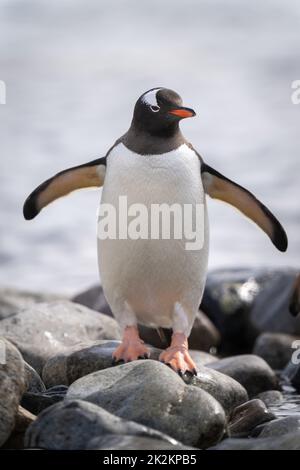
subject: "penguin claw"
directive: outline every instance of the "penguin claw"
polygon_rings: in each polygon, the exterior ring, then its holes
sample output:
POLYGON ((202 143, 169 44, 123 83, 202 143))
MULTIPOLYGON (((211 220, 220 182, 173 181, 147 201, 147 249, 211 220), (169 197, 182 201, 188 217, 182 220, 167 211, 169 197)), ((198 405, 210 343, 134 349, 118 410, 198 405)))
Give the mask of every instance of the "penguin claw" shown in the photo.
POLYGON ((195 364, 189 354, 187 349, 174 347, 171 347, 162 352, 159 358, 159 360, 176 372, 182 379, 185 374, 193 377, 197 375, 197 370, 195 364))
POLYGON ((150 352, 149 354, 149 349, 145 346, 141 340, 136 340, 134 341, 122 342, 114 352, 112 361, 114 365, 125 363, 140 359, 145 359, 149 358, 150 352))

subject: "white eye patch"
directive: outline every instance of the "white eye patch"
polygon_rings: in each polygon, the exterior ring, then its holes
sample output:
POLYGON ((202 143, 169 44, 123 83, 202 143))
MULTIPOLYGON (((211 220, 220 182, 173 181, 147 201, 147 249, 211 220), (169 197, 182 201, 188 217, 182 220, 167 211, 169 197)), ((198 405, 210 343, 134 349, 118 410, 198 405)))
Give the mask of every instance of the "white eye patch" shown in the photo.
POLYGON ((159 110, 159 106, 157 102, 157 98, 156 96, 157 92, 162 88, 156 88, 146 93, 142 98, 143 102, 147 104, 147 105, 151 107, 158 108, 159 110))

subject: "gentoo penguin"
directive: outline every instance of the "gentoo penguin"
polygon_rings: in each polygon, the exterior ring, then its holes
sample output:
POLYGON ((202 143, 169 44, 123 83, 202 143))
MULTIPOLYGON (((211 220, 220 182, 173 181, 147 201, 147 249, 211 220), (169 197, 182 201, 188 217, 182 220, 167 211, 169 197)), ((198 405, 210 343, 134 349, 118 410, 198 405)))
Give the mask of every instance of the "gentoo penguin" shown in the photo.
POLYGON ((137 323, 154 327, 172 328, 173 332, 170 346, 160 354, 160 360, 182 375, 186 372, 196 373, 196 367, 188 351, 188 339, 203 293, 207 270, 209 234, 205 195, 224 201, 234 206, 251 219, 268 235, 274 245, 281 251, 287 250, 287 237, 283 228, 271 212, 247 190, 240 186, 206 164, 199 154, 181 133, 179 126, 180 120, 195 116, 194 110, 183 106, 181 97, 174 91, 164 88, 153 88, 142 95, 136 103, 130 128, 109 150, 104 157, 60 172, 37 187, 27 199, 24 205, 24 219, 32 219, 49 203, 79 188, 103 185, 101 204, 110 204, 118 210, 119 195, 126 196, 128 205, 141 204, 149 208, 156 204, 203 206, 202 222, 203 243, 198 250, 187 250, 183 239, 157 239, 101 238, 98 243, 99 265, 104 292, 112 311, 122 330, 122 342, 112 355, 115 362, 128 361, 149 357, 149 349, 139 337, 137 323))

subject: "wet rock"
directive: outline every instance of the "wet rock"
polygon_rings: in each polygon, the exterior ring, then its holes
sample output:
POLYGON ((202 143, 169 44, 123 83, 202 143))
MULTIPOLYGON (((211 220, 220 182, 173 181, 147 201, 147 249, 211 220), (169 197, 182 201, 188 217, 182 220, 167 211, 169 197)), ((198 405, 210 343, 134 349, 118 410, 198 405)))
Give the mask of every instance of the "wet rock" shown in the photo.
POLYGON ((291 358, 292 354, 294 351, 292 346, 296 340, 300 340, 300 337, 279 333, 263 333, 257 338, 254 346, 253 353, 261 357, 269 364, 271 368, 279 370, 284 368, 287 364, 291 358))
POLYGON ((152 360, 141 360, 96 372, 83 377, 72 384, 67 392, 67 399, 83 399, 98 405, 123 418, 132 420, 161 431, 188 445, 204 448, 218 441, 223 435, 226 423, 224 410, 221 406, 213 397, 203 390, 191 385, 185 385, 181 378, 169 368, 163 364, 152 360))
MULTIPOLYGON (((220 341, 220 334, 215 326, 207 316, 203 312, 199 311, 196 316, 189 340, 189 348, 204 351, 210 351, 211 347, 216 347, 220 341)), ((109 306, 104 295, 102 287, 99 284, 73 297, 73 301, 110 316, 113 316, 109 306)), ((169 346, 172 330, 163 329, 161 334, 158 334, 157 330, 143 325, 139 325, 140 336, 146 343, 160 349, 163 349, 169 346)))
POLYGON ((261 268, 263 269, 244 269, 216 270, 209 273, 202 303, 201 308, 212 321, 220 332, 222 340, 218 350, 224 355, 247 353, 252 352, 255 341, 258 335, 263 332, 276 332, 294 335, 300 335, 300 317, 293 318, 289 311, 289 306, 291 294, 298 271, 290 268, 278 270, 261 268))
MULTIPOLYGON (((57 384, 69 385, 79 378, 89 374, 98 370, 102 370, 112 366, 112 353, 120 343, 120 341, 104 341, 99 341, 94 345, 84 348, 80 348, 77 350, 60 354, 48 360, 43 369, 42 376, 47 388, 57 384)), ((151 359, 158 359, 161 350, 151 347, 150 346, 151 359)))
POLYGON ((231 413, 233 409, 240 405, 248 400, 248 394, 242 385, 230 377, 217 371, 202 366, 199 367, 197 376, 193 377, 185 375, 184 379, 187 384, 193 385, 204 390, 214 397, 222 406, 227 415, 231 413))
POLYGON ((254 429, 255 437, 263 438, 280 436, 291 433, 296 432, 294 433, 300 432, 300 416, 290 416, 288 417, 280 418, 267 423, 258 427, 254 429))
POLYGON ((230 438, 224 440, 216 446, 213 447, 209 450, 300 450, 300 432, 298 431, 275 437, 257 438, 230 438))
POLYGON ((7 440, 2 447, 2 449, 24 449, 24 439, 25 433, 30 424, 34 422, 36 418, 34 415, 27 410, 19 406, 14 428, 10 436, 7 440))
POLYGON ((210 363, 206 366, 230 376, 241 384, 247 391, 250 398, 254 397, 259 393, 269 390, 278 389, 278 380, 275 374, 266 362, 260 357, 253 355, 240 355, 222 359, 212 363, 210 363))
POLYGON ((86 449, 93 450, 174 450, 199 450, 192 447, 185 446, 179 443, 174 444, 157 439, 146 437, 137 436, 119 435, 110 434, 101 438, 95 438, 90 441, 86 449))
POLYGON ((64 298, 58 295, 33 292, 25 291, 17 289, 11 288, 0 288, 0 320, 11 316, 17 313, 21 310, 28 308, 37 303, 54 301, 55 300, 61 300, 64 298))
POLYGON ((259 394, 258 394, 256 398, 259 399, 264 402, 267 407, 269 407, 280 404, 283 400, 283 396, 281 392, 278 390, 268 390, 270 391, 263 392, 259 394))
POLYGON ((283 378, 287 379, 293 386, 296 390, 298 392, 300 392, 300 348, 299 350, 294 352, 295 355, 289 363, 285 368, 282 373, 283 378))
POLYGON ((11 340, 18 348, 27 362, 39 373, 47 360, 51 357, 66 350, 71 347, 82 342, 86 342, 104 339, 119 339, 120 337, 118 325, 115 320, 106 316, 88 309, 80 305, 67 301, 55 301, 55 302, 36 304, 25 310, 5 319, 0 322, 0 334, 11 340))
POLYGON ((25 389, 25 378, 24 365, 22 357, 18 350, 8 341, 0 337, 0 447, 7 440, 14 428, 18 411, 18 407, 23 393, 25 389))
POLYGON ((249 435, 253 428, 261 424, 275 419, 275 416, 270 412, 266 406, 261 400, 257 399, 253 399, 239 406, 233 411, 228 428, 228 435, 236 437, 245 437, 249 435))
POLYGON ((203 351, 201 351, 190 349, 189 352, 197 367, 200 368, 212 362, 214 362, 219 359, 218 358, 218 357, 203 351))
POLYGON ((93 438, 97 438, 97 445, 101 445, 101 440, 111 435, 139 436, 156 439, 174 445, 178 444, 174 439, 155 430, 133 422, 122 419, 114 415, 94 404, 79 400, 71 400, 58 403, 45 410, 39 415, 37 419, 28 429, 25 436, 25 447, 33 447, 58 450, 86 449, 90 444, 93 438))
POLYGON ((67 391, 67 387, 63 385, 55 386, 50 388, 43 392, 25 392, 22 398, 21 405, 35 415, 38 415, 40 412, 54 404, 64 399, 66 395, 67 391))
POLYGON ((32 392, 36 393, 43 392, 47 389, 46 388, 41 378, 37 372, 27 363, 24 360, 25 372, 25 377, 26 391, 28 392, 32 392))

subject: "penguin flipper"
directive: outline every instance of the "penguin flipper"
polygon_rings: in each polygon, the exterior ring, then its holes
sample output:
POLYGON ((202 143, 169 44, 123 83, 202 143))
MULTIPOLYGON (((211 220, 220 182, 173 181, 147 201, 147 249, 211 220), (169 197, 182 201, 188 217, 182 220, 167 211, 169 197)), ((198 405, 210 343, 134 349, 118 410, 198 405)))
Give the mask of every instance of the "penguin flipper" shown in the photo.
POLYGON ((267 207, 262 204, 252 193, 224 176, 209 166, 202 162, 201 170, 203 183, 205 192, 211 197, 218 199, 230 204, 235 207, 259 226, 269 237, 277 249, 283 252, 286 251, 288 244, 287 234, 280 223, 267 207))
POLYGON ((29 195, 24 204, 23 209, 24 218, 27 220, 33 219, 43 208, 55 200, 70 193, 75 190, 90 187, 99 187, 103 185, 106 167, 106 157, 102 157, 85 164, 70 168, 60 172, 51 178, 41 184, 29 195))

